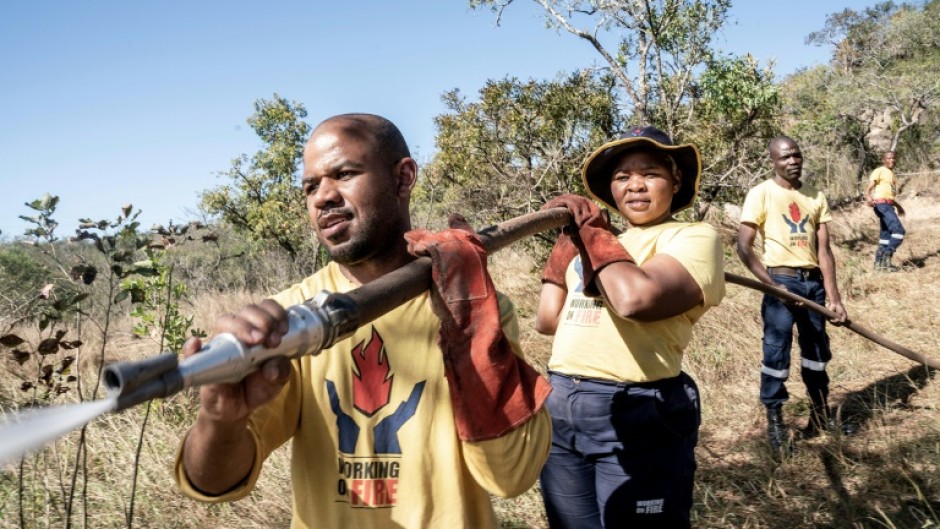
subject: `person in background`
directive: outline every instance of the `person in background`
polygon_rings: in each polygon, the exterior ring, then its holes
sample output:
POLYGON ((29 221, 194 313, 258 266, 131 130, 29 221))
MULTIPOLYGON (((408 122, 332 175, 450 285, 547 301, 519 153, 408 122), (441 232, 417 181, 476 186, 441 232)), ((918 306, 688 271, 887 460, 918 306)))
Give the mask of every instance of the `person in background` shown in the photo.
MULTIPOLYGON (((775 175, 747 192, 742 211, 737 244, 737 253, 744 264, 758 280, 828 307, 837 315, 836 322, 844 322, 847 317, 836 282, 836 264, 830 245, 828 223, 832 220, 825 195, 802 180, 803 157, 798 145, 791 137, 779 136, 769 142, 769 154, 775 175), (754 243, 758 232, 763 240, 763 255, 759 258, 754 251, 754 243)), ((786 456, 792 451, 791 439, 783 417, 782 405, 790 398, 785 383, 789 375, 794 323, 798 328, 801 357, 801 374, 812 404, 810 420, 803 434, 815 436, 821 429, 835 429, 835 421, 828 408, 829 380, 826 369, 831 357, 829 338, 825 328, 825 317, 802 306, 787 303, 775 296, 765 294, 761 306, 763 325, 763 359, 760 371, 760 398, 766 409, 768 440, 775 453, 786 456)))
POLYGON ((865 193, 866 203, 873 208, 880 225, 879 243, 875 258, 874 271, 897 272, 898 268, 891 262, 894 254, 903 241, 906 232, 899 218, 904 216, 905 212, 901 204, 896 201, 897 187, 897 179, 893 170, 896 163, 896 151, 887 151, 883 157, 883 165, 877 168, 871 173, 865 193))
POLYGON ((672 216, 691 205, 696 196, 701 169, 699 150, 692 144, 676 145, 661 130, 648 126, 631 128, 618 139, 600 146, 584 163, 581 176, 589 195, 630 222, 628 230, 618 237, 613 234, 597 204, 582 196, 564 195, 547 202, 544 207, 566 207, 574 222, 558 239, 546 263, 535 330, 555 337, 548 366, 553 391, 547 405, 552 416, 553 438, 550 456, 541 474, 541 487, 551 528, 689 528, 695 465, 694 451, 701 419, 699 395, 695 382, 680 368, 695 322, 724 297, 723 253, 719 236, 709 224, 678 222, 672 216))
MULTIPOLYGON (((324 351, 292 360, 271 359, 240 383, 202 386, 197 419, 180 446, 174 479, 188 496, 211 503, 245 498, 254 487, 266 458, 283 443, 292 440, 293 528, 322 527, 376 528, 497 527, 489 495, 513 496, 533 486, 550 447, 551 423, 543 404, 551 387, 519 356, 517 320, 510 301, 495 290, 486 270, 486 256, 478 237, 458 218, 453 229, 436 234, 411 228, 409 203, 418 170, 398 129, 389 120, 370 114, 348 114, 331 117, 315 128, 304 150, 302 188, 316 235, 333 260, 324 268, 272 298, 219 319, 215 332, 230 332, 247 345, 277 346, 288 327, 284 307, 303 302, 322 290, 345 292, 376 279, 426 254, 432 257, 436 288, 412 299, 324 351)), ((199 354, 200 341, 193 339, 184 346, 186 355, 199 354)))

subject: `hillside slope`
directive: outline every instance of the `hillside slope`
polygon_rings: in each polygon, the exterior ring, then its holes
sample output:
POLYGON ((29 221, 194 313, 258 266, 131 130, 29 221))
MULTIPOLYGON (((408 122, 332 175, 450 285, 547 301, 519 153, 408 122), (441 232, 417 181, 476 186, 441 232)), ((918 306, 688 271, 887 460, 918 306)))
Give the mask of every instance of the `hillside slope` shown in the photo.
MULTIPOLYGON (((832 399, 842 418, 858 425, 859 433, 851 438, 825 436, 797 442, 797 455, 781 463, 775 462, 765 441, 763 409, 757 399, 761 336, 760 293, 729 284, 727 298, 699 322, 685 360, 686 369, 698 380, 702 393, 704 420, 697 452, 699 465, 693 514, 695 527, 756 529, 827 528, 940 528, 940 387, 933 373, 844 329, 830 328, 834 357, 830 367, 832 399)), ((926 184, 921 192, 906 195, 908 237, 895 260, 905 270, 890 275, 871 271, 878 225, 870 209, 858 204, 834 212, 833 233, 841 291, 851 319, 916 351, 940 357, 940 206, 926 184)), ((86 433, 87 458, 76 468, 77 432, 25 460, 23 466, 0 468, 0 527, 62 527, 75 468, 82 469, 70 520, 88 527, 124 527, 139 437, 147 408, 142 406, 93 421, 86 433)), ((243 501, 213 507, 182 498, 172 483, 170 469, 179 441, 191 422, 197 403, 192 391, 151 405, 136 475, 135 527, 219 528, 286 527, 290 517, 289 447, 277 451, 266 464, 256 491, 243 501)), ((552 342, 530 330, 538 294, 538 264, 515 247, 496 253, 491 267, 498 287, 514 298, 520 313, 525 352, 534 364, 544 366, 552 342)), ((516 499, 494 499, 503 527, 545 528, 544 510, 536 487, 516 499)), ((208 328, 216 317, 268 293, 214 292, 198 295, 193 301, 198 326, 208 328)), ((156 354, 155 344, 131 337, 129 318, 116 323, 108 358, 140 358, 156 354)), ((796 369, 789 382, 792 398, 784 410, 795 436, 806 423, 809 405, 796 369)), ((23 396, 12 355, 4 355, 0 379, 0 402, 15 402, 23 396)), ((734 222, 715 220, 725 239, 727 269, 734 274, 747 275, 733 252, 734 222)), ((96 352, 98 345, 90 341, 85 347, 96 352)))

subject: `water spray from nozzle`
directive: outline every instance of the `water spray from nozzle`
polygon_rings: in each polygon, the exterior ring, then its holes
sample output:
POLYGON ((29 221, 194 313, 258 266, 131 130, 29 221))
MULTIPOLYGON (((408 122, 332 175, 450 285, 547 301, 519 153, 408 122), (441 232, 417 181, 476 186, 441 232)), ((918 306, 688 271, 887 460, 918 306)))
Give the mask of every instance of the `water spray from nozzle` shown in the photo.
POLYGON ((316 354, 355 331, 360 322, 356 305, 347 295, 324 292, 318 294, 312 301, 287 308, 289 328, 277 348, 267 348, 262 345, 247 347, 230 334, 220 334, 205 344, 198 353, 181 360, 175 353, 165 353, 148 359, 111 364, 104 368, 101 381, 109 394, 105 400, 22 411, 0 416, 0 465, 13 461, 108 412, 120 411, 153 399, 168 397, 184 389, 208 384, 237 382, 258 369, 266 360, 278 356, 293 358, 308 354, 316 354))

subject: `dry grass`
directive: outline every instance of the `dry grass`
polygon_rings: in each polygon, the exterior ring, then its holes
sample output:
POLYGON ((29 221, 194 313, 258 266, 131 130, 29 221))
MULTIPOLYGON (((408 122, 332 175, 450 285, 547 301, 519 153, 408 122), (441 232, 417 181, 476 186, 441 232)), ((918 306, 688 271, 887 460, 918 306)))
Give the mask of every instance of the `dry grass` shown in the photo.
MULTIPOLYGON (((757 398, 761 332, 758 294, 730 284, 726 300, 700 321, 684 365, 702 387, 704 419, 698 451, 699 466, 693 515, 697 528, 781 529, 799 527, 846 528, 923 528, 940 526, 940 410, 936 409, 940 393, 934 374, 843 329, 830 329, 834 359, 830 368, 833 404, 839 405, 842 417, 860 425, 860 433, 848 439, 828 436, 799 441, 797 455, 781 463, 773 460, 765 444, 763 410, 757 398)), ((905 190, 908 237, 895 261, 905 268, 902 274, 875 274, 870 269, 878 228, 870 209, 859 206, 835 212, 834 237, 843 299, 852 319, 916 351, 940 357, 940 265, 940 208, 927 183, 910 182, 905 190)), ((142 450, 134 526, 141 527, 215 528, 287 527, 290 510, 288 455, 283 448, 267 462, 257 491, 249 498, 229 505, 209 506, 187 500, 176 492, 170 477, 176 447, 193 415, 196 403, 189 393, 153 405, 142 450)), ((78 486, 72 525, 95 528, 124 527, 136 445, 145 409, 139 408, 100 418, 87 429, 87 487, 78 486), (79 491, 88 491, 85 504, 79 491)), ((74 464, 77 434, 70 435, 42 453, 27 457, 24 474, 27 527, 62 527, 63 502, 74 464)), ((530 331, 538 294, 536 264, 523 253, 509 249, 493 257, 495 283, 515 300, 521 316, 523 345, 531 362, 544 367, 551 341, 530 331)), ((545 527, 544 513, 536 488, 517 498, 494 501, 504 527, 545 527)), ((206 328, 217 315, 257 298, 248 292, 198 296, 193 304, 198 326, 206 328)), ((17 467, 0 468, 0 528, 20 527, 17 467)), ((109 359, 137 358, 152 355, 157 345, 130 337, 128 322, 121 321, 109 350, 109 359)), ((784 409, 794 432, 805 424, 809 406, 797 374, 789 383, 792 398, 784 409)), ((0 403, 16 402, 19 396, 14 364, 6 356, 0 364, 0 403)), ((728 271, 746 276, 728 244, 728 271)), ((93 355, 98 345, 88 342, 82 355, 93 355)), ((723 228, 729 244, 734 230, 723 228)))

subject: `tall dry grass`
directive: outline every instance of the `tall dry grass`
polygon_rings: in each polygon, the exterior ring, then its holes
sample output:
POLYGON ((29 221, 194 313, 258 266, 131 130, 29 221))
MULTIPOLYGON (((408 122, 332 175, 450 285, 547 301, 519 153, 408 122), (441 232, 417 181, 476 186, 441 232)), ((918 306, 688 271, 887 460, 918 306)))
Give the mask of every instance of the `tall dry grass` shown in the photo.
MULTIPOLYGON (((843 418, 860 426, 858 435, 848 438, 826 436, 799 441, 796 456, 783 462, 774 461, 765 442, 763 410, 757 399, 761 333, 760 294, 729 284, 726 300, 698 323, 684 365, 701 387, 704 419, 697 456, 699 461, 693 515, 696 528, 778 529, 801 527, 854 528, 923 528, 940 526, 940 411, 936 408, 940 393, 932 373, 845 330, 830 328, 834 358, 830 366, 833 402, 843 418)), ((833 236, 843 299, 852 319, 919 352, 940 356, 940 207, 928 181, 905 187, 908 236, 895 261, 905 269, 901 274, 876 274, 870 269, 878 227, 870 210, 859 204, 834 213, 833 236)), ((193 417, 197 404, 192 391, 153 404, 140 460, 134 526, 158 528, 250 528, 287 527, 290 514, 289 456, 283 448, 267 462, 257 489, 249 498, 228 505, 203 505, 181 497, 171 482, 171 466, 180 440, 193 417)), ((76 487, 71 527, 105 528, 124 527, 137 440, 144 414, 144 406, 95 420, 87 429, 87 482, 76 487)), ((0 469, 0 528, 64 527, 64 500, 74 472, 78 434, 72 434, 18 464, 0 469), (20 523, 21 497, 27 517, 20 523)), ((543 369, 552 343, 531 330, 538 293, 538 263, 519 250, 507 249, 491 258, 495 283, 515 300, 521 317, 523 346, 530 361, 543 369)), ((537 487, 518 498, 493 500, 504 527, 546 527, 537 487)), ((266 293, 236 292, 198 294, 191 304, 197 326, 208 329, 217 316, 266 293)), ((108 360, 146 357, 156 353, 155 342, 130 337, 130 322, 122 321, 108 348, 108 360)), ((796 370, 788 385, 792 396, 784 411, 795 434, 808 417, 807 400, 796 370)), ((11 358, 0 358, 0 404, 17 403, 19 388, 11 358)), ((747 275, 732 252, 733 222, 725 219, 726 256, 729 272, 747 275)), ((89 341, 84 347, 89 357, 98 345, 89 341)), ((95 367, 92 361, 83 364, 86 371, 95 367)))

